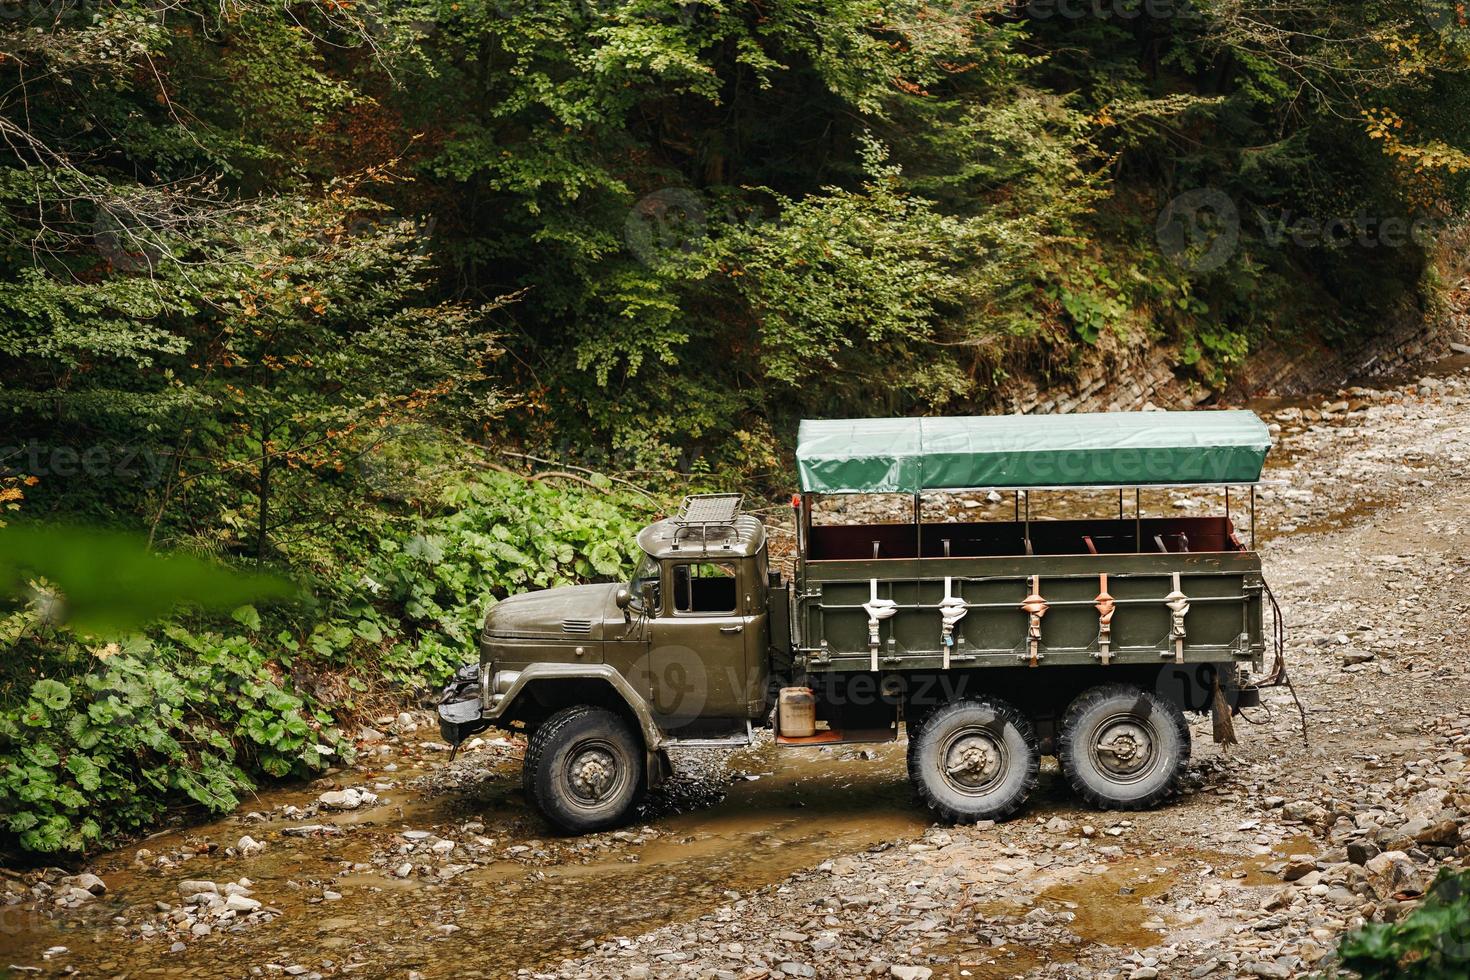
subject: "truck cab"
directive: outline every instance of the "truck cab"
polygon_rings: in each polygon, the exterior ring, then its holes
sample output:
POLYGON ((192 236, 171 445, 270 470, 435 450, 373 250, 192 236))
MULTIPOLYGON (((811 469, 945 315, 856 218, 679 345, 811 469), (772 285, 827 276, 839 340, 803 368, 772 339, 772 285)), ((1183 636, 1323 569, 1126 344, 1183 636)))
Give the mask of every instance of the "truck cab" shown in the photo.
POLYGON ((490 726, 529 733, 526 790, 553 821, 569 829, 584 831, 613 823, 638 795, 669 773, 666 749, 675 743, 700 747, 749 744, 753 724, 763 724, 772 707, 772 669, 790 661, 790 587, 770 570, 765 526, 740 510, 739 494, 689 497, 675 515, 647 526, 638 534, 636 568, 627 582, 558 588, 508 597, 488 610, 479 639, 480 661, 460 672, 441 700, 441 732, 453 745, 490 726), (549 777, 539 791, 533 775, 549 741, 570 713, 580 721, 579 728, 607 730, 588 741, 592 756, 571 752, 563 768, 569 781, 595 760, 597 772, 627 769, 629 778, 608 780, 605 789, 620 789, 608 799, 568 792, 549 777))
MULTIPOLYGON (((802 747, 908 738, 909 774, 921 798, 945 820, 1005 819, 1021 810, 1035 785, 1042 754, 1055 755, 1068 782, 1085 801, 1101 807, 1139 810, 1173 795, 1191 748, 1185 712, 1210 714, 1217 740, 1234 740, 1230 717, 1254 702, 1268 641, 1264 613, 1275 606, 1253 549, 1254 491, 1271 441, 1264 425, 1249 411, 803 422, 796 452, 802 491, 793 498, 796 547, 794 582, 771 570, 766 529, 732 494, 694 496, 637 535, 637 567, 627 582, 562 588, 507 598, 488 610, 477 663, 463 669, 441 699, 441 731, 452 744, 492 725, 526 733, 524 781, 527 798, 561 829, 580 833, 613 825, 669 771, 667 748, 748 745, 757 726, 772 725, 777 745, 802 747), (822 498, 845 494, 896 495, 913 520, 826 521, 818 514, 822 498), (1223 515, 1145 517, 1144 493, 1161 487, 1188 487, 1220 497, 1223 515), (926 521, 926 500, 978 491, 1012 496, 1012 512, 926 521), (1057 490, 1071 508, 1079 494, 1116 502, 1116 516, 1043 515, 1032 511, 1057 490), (1252 528, 1243 538, 1231 512, 1232 489, 1249 497, 1252 528)), ((1270 633, 1276 667, 1264 683, 1286 683, 1279 611, 1270 633)))

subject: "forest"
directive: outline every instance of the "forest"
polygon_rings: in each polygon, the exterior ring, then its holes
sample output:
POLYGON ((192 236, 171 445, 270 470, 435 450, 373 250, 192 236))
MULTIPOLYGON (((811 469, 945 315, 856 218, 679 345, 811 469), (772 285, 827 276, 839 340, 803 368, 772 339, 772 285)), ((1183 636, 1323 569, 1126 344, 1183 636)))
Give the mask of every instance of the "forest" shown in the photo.
POLYGON ((1015 378, 1063 379, 1102 347, 1143 348, 1207 392, 1227 392, 1252 353, 1274 344, 1350 345, 1407 318, 1436 317, 1470 193, 1470 20, 1453 0, 909 0, 10 0, 0 5, 0 409, 4 661, 0 661, 0 843, 35 852, 86 851, 146 829, 180 806, 225 811, 258 782, 314 773, 351 754, 348 720, 434 689, 465 659, 484 606, 510 591, 623 574, 633 531, 680 492, 707 487, 773 497, 785 488, 799 418, 987 411, 1015 378), (177 581, 200 604, 140 617, 113 608, 106 578, 177 581), (210 592, 210 571, 224 565, 256 578, 210 592))

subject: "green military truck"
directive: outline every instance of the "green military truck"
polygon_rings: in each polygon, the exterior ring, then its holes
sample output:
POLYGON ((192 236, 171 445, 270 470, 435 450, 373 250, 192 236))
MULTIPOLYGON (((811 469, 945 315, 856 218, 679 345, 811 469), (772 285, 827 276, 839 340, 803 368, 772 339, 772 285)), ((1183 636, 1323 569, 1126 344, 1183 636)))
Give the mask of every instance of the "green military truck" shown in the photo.
MULTIPOLYGON (((1191 747, 1184 712, 1212 712, 1216 739, 1231 739, 1230 714, 1259 700, 1250 679, 1266 658, 1265 606, 1272 603, 1253 544, 1255 487, 1272 440, 1250 411, 1201 411, 947 418, 807 421, 799 429, 793 574, 773 569, 766 530, 732 495, 696 496, 637 536, 638 566, 629 582, 561 588, 510 597, 489 609, 480 638, 479 661, 461 671, 440 702, 441 730, 454 745, 490 725, 526 733, 525 793, 553 824, 575 833, 611 826, 669 772, 668 748, 748 745, 756 727, 772 727, 778 746, 804 747, 908 738, 908 774, 925 803, 947 821, 1001 820, 1018 812, 1037 783, 1041 755, 1055 755, 1068 782, 1085 801, 1100 807, 1138 810, 1173 794, 1191 747), (833 495, 899 495, 898 520, 852 523, 833 515, 833 495), (1144 516, 1167 487, 1186 487, 1220 505, 1214 516, 1144 516), (944 494, 986 492, 1004 520, 931 519, 944 494), (1232 515, 1232 490, 1251 518, 1245 541, 1232 515)), ((1282 681, 1279 610, 1273 623, 1277 681, 1282 681)))

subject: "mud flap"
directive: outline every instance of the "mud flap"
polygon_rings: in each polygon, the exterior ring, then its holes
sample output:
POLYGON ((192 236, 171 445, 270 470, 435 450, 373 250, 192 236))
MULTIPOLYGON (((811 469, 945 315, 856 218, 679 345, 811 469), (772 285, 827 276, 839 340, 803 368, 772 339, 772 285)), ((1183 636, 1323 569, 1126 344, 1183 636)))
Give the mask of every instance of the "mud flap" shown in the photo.
POLYGON ((1226 700, 1220 684, 1218 675, 1216 675, 1213 682, 1212 700, 1211 707, 1213 740, 1220 745, 1233 745, 1238 744, 1232 721, 1233 710, 1226 700))
POLYGON ((645 775, 645 788, 650 790, 655 789, 673 775, 673 768, 672 763, 666 751, 662 749, 647 750, 646 756, 645 775))

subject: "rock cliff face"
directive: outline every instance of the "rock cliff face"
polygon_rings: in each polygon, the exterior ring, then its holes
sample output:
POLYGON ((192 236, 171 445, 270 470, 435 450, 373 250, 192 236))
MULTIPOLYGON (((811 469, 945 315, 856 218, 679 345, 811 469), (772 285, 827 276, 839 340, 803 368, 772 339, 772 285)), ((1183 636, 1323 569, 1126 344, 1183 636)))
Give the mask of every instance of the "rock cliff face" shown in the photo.
POLYGON ((1065 380, 1037 380, 1040 371, 1022 371, 998 389, 993 410, 1027 413, 1134 410, 1151 404, 1161 408, 1189 408, 1218 398, 1234 404, 1257 397, 1294 397, 1409 372, 1425 363, 1454 354, 1470 355, 1470 277, 1461 277, 1447 293, 1444 307, 1430 312, 1406 306, 1389 319, 1381 333, 1349 345, 1317 339, 1272 343, 1255 352, 1225 391, 1216 394, 1179 363, 1179 349, 1169 344, 1131 343, 1119 337, 1103 337, 1065 380))

